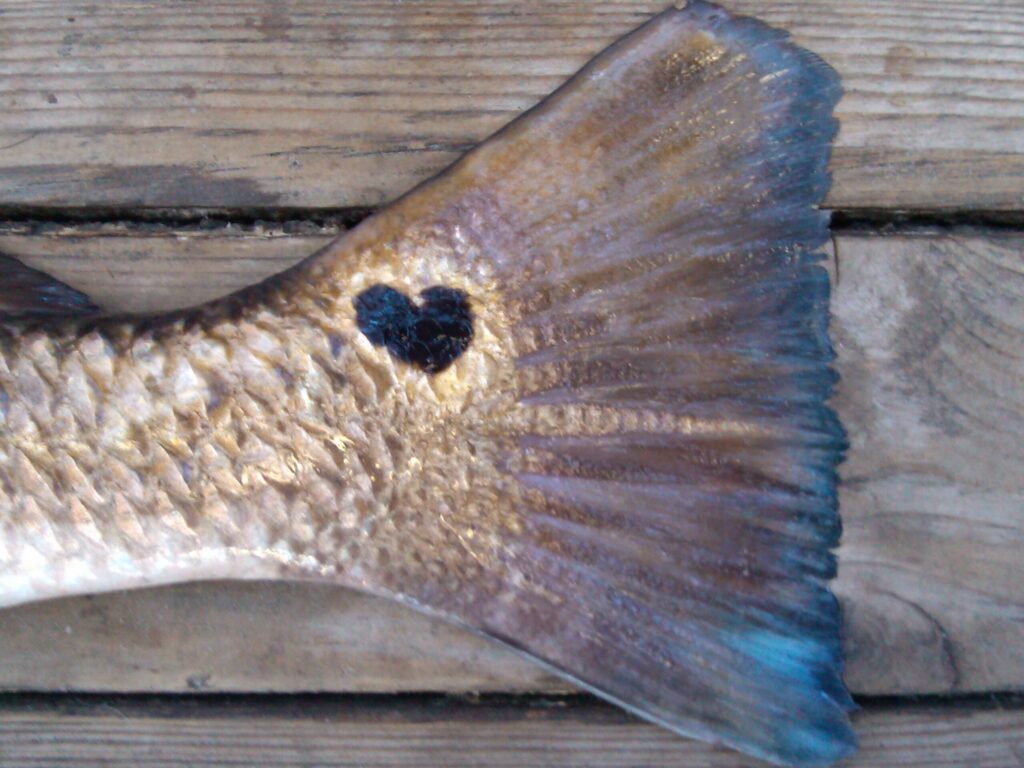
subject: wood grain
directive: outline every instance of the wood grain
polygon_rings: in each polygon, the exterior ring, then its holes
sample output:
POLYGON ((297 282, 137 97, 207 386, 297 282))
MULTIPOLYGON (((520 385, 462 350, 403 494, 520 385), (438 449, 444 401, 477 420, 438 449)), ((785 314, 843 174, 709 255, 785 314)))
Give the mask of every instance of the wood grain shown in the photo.
POLYGON ((851 448, 842 472, 840 504, 845 523, 838 588, 852 628, 846 650, 861 690, 879 693, 1022 687, 1024 678, 1024 458, 1024 237, 1006 234, 998 237, 840 238, 837 242, 839 277, 832 305, 840 382, 836 404, 850 434, 851 448), (891 643, 900 649, 897 654, 885 651, 891 643))
POLYGON ((282 270, 314 252, 338 234, 335 228, 304 227, 310 234, 294 235, 279 226, 232 227, 206 231, 197 228, 176 230, 160 226, 71 226, 47 225, 44 233, 34 233, 32 226, 10 226, 0 230, 0 252, 11 254, 87 293, 93 301, 111 313, 160 312, 200 304, 232 292, 282 270))
POLYGON ((547 674, 536 665, 487 640, 393 603, 329 585, 224 582, 186 585, 49 602, 0 611, 0 688, 23 690, 222 692, 350 691, 383 693, 398 691, 567 691, 571 687, 547 674))
MULTIPOLYGON (((1024 689, 1024 454, 1024 259, 1024 234, 963 231, 953 235, 839 236, 835 244, 833 330, 842 378, 836 404, 850 433, 851 451, 842 472, 841 509, 846 528, 837 587, 845 614, 849 684, 858 693, 887 694, 1024 689)), ((379 600, 309 585, 212 584, 53 602, 0 612, 0 688, 48 690, 229 691, 551 690, 563 686, 506 650, 379 600)), ((309 229, 300 235, 269 227, 192 230, 49 227, 35 234, 27 228, 0 231, 0 248, 93 293, 114 309, 171 308, 231 290, 289 265, 333 234, 309 229)))
MULTIPOLYGON (((61 706, 12 704, 0 707, 0 766, 27 768, 71 764, 85 768, 218 766, 355 768, 417 765, 460 768, 483 765, 512 768, 614 768, 699 766, 712 768, 768 765, 700 742, 679 738, 663 729, 640 722, 605 705, 584 701, 470 705, 449 701, 427 702, 387 699, 375 702, 346 699, 229 702, 98 700, 61 706)), ((913 767, 934 768, 1016 768, 1024 762, 1024 711, 1016 705, 1009 708, 904 706, 898 709, 870 705, 854 718, 861 741, 860 753, 840 764, 849 768, 913 767)))
MULTIPOLYGON (((253 0, 242 9, 228 2, 140 2, 127 4, 10 0, 0 11, 0 207, 132 209, 176 206, 227 209, 333 208, 381 204, 441 169, 470 147, 551 92, 593 55, 666 5, 666 0, 450 1, 435 3, 305 0, 253 0)), ((859 0, 723 0, 726 6, 792 30, 797 41, 820 54, 841 73, 846 94, 837 111, 842 125, 833 157, 834 186, 828 204, 837 208, 1020 210, 1024 204, 1024 12, 1018 2, 859 0)))

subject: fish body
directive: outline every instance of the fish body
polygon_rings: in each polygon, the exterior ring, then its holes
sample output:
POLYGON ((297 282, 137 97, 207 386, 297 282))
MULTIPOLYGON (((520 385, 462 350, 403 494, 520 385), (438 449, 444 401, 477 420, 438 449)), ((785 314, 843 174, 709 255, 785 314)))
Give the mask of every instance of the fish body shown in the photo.
MULTIPOLYGON (((601 54, 561 89, 456 163, 285 274, 205 307, 164 318, 9 321, 0 334, 0 603, 212 577, 322 580, 393 598, 506 642, 589 690, 665 726, 786 764, 823 765, 851 751, 850 700, 841 679, 838 608, 828 588, 839 534, 835 471, 846 441, 826 402, 834 380, 827 331, 828 280, 818 250, 828 238, 827 215, 816 208, 828 188, 827 159, 839 89, 832 69, 772 28, 701 1, 663 13, 601 54)), ((22 277, 0 285, 0 306, 50 315, 88 313, 86 297, 9 264, 22 277)))
MULTIPOLYGON (((443 512, 471 487, 482 493, 494 485, 497 445, 490 439, 524 418, 512 406, 510 339, 494 279, 449 233, 435 232, 394 247, 357 236, 268 285, 184 315, 143 323, 121 320, 16 330, 0 336, 0 380, 6 394, 0 438, 0 463, 5 481, 0 500, 5 550, 0 569, 0 600, 8 603, 47 596, 132 586, 183 578, 312 576, 338 578, 365 589, 378 566, 404 571, 429 557, 431 569, 460 570, 464 565, 444 562, 450 537, 466 535, 467 507, 452 521, 443 512), (438 273, 475 298, 474 352, 448 375, 431 376, 372 345, 357 327, 353 297, 382 282, 414 292, 438 273), (407 525, 419 531, 412 541, 400 542, 407 525)), ((512 518, 494 507, 480 523, 512 518)), ((483 528, 472 553, 485 557, 483 528)))

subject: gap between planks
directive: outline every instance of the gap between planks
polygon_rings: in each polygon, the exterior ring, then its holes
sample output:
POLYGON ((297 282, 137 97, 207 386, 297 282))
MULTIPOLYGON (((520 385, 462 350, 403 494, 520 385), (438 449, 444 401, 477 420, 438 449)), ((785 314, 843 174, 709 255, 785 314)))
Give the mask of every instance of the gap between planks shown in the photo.
MULTIPOLYGON (((1024 233, 975 231, 878 237, 857 234, 837 235, 834 255, 840 267, 833 300, 833 334, 841 380, 835 402, 852 439, 848 461, 842 466, 841 510, 846 526, 836 587, 844 609, 848 681, 858 693, 890 694, 1024 689, 1024 557, 1024 477, 1024 395, 1018 383, 1024 378, 1024 261, 1024 233)), ((279 584, 207 584, 43 603, 0 613, 0 687, 43 690, 238 691, 552 690, 565 687, 528 662, 491 643, 386 602, 329 587, 279 584)), ((193 231, 60 227, 48 234, 0 233, 0 250, 23 257, 120 310, 167 309, 223 294, 288 266, 326 242, 326 236, 288 234, 278 227, 193 231)))

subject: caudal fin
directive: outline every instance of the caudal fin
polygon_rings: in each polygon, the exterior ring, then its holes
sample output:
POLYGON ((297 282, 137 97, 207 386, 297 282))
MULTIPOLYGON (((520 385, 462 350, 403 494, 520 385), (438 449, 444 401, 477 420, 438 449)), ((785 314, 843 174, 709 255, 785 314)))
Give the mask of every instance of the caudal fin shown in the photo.
POLYGON ((852 703, 841 679, 838 604, 829 590, 840 532, 836 495, 837 467, 845 447, 844 431, 827 403, 835 378, 827 330, 829 283, 819 250, 828 240, 828 215, 818 209, 829 187, 827 163, 840 87, 834 70, 771 27, 700 1, 667 11, 608 49, 551 97, 383 215, 381 231, 399 227, 485 259, 505 301, 515 347, 513 426, 496 438, 505 479, 492 503, 514 507, 505 525, 480 535, 479 518, 460 527, 459 510, 445 512, 451 530, 477 532, 472 542, 460 537, 473 577, 380 577, 373 586, 462 621, 525 651, 582 686, 677 732, 717 741, 782 764, 826 765, 853 750, 855 741, 847 715, 852 703))

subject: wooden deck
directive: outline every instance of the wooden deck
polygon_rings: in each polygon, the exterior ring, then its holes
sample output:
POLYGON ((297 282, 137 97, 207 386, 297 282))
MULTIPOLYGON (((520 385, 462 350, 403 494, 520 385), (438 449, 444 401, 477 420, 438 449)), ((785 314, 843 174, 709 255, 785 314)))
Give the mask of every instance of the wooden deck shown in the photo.
MULTIPOLYGON (((849 682, 864 707, 855 719, 864 746, 850 766, 1020 766, 1024 756, 1024 635, 1024 4, 941 0, 746 0, 724 4, 786 27, 842 73, 845 90, 834 157, 833 332, 842 379, 835 404, 852 438, 839 499, 845 526, 837 588, 843 605, 849 682)), ((326 2, 79 3, 56 0, 5 0, 0 6, 0 248, 68 280, 111 308, 164 310, 218 296, 297 261, 360 215, 434 172, 554 88, 602 47, 663 6, 664 2, 445 0, 439 3, 326 2)), ((577 694, 522 659, 479 638, 372 598, 322 586, 223 583, 56 601, 0 612, 0 690, 0 752, 0 765, 517 766, 741 766, 752 761, 672 736, 577 694)))

